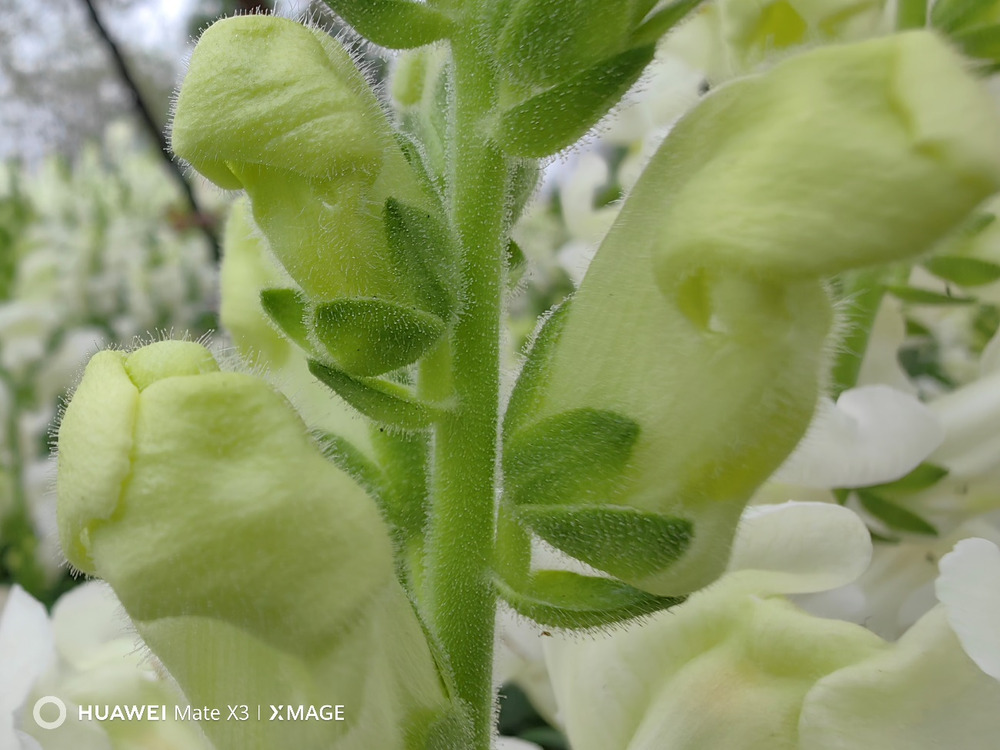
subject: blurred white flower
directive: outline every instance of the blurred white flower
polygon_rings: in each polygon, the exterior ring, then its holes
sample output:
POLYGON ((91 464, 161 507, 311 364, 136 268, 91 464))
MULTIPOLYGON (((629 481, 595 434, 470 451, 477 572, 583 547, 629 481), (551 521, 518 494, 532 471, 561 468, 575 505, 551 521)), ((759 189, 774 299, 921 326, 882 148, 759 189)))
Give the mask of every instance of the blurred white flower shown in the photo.
POLYGON ((936 594, 944 606, 948 621, 968 654, 984 672, 1000 681, 1000 548, 995 544, 982 538, 970 538, 959 542, 951 553, 942 558, 940 565, 941 573, 936 582, 936 594))
POLYGON ((858 625, 806 615, 777 594, 814 591, 840 584, 857 573, 867 559, 868 531, 853 512, 835 505, 793 504, 750 512, 741 527, 730 572, 716 584, 691 596, 686 603, 616 632, 581 642, 559 637, 546 640, 546 651, 561 719, 574 750, 636 750, 725 748, 729 750, 856 750, 862 748, 917 750, 945 747, 988 750, 1000 729, 1000 685, 980 670, 962 650, 940 607, 928 614, 896 644, 887 643, 858 625))
POLYGON ((50 620, 43 606, 15 585, 0 616, 0 748, 19 750, 211 750, 197 726, 174 721, 174 706, 186 704, 172 683, 167 682, 145 657, 112 591, 102 582, 88 582, 64 595, 56 604, 50 620), (103 721, 80 719, 78 706, 124 704, 167 705, 166 719, 157 721, 103 721), (67 706, 66 722, 55 729, 41 729, 34 720, 33 707, 37 699, 53 695, 67 706))

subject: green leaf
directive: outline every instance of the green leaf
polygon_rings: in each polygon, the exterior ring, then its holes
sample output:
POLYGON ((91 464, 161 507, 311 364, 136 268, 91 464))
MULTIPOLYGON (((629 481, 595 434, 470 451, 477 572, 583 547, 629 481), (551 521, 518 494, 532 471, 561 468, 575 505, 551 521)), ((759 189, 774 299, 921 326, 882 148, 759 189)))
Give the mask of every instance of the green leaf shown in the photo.
POLYGON ((542 570, 534 574, 522 589, 516 590, 501 579, 495 579, 495 584, 501 597, 519 613, 544 626, 574 629, 600 627, 624 621, 672 607, 684 601, 684 597, 658 597, 613 580, 579 575, 571 572, 542 570))
POLYGON ((656 13, 634 30, 631 41, 634 46, 654 43, 697 8, 705 0, 676 0, 656 13))
POLYGON ((538 408, 538 400, 549 363, 554 355, 556 346, 570 309, 571 299, 567 299, 550 314, 542 323, 533 341, 510 398, 504 418, 503 431, 505 438, 521 429, 526 418, 538 408))
POLYGON ((965 54, 971 57, 981 58, 994 61, 1000 60, 1000 24, 993 24, 986 26, 980 26, 953 34, 951 38, 965 54))
POLYGON ((508 285, 512 287, 517 284, 523 274, 527 264, 527 260, 523 251, 520 247, 514 240, 510 240, 507 246, 507 250, 505 254, 505 263, 507 270, 508 285))
POLYGON ((347 473, 375 497, 381 496, 385 490, 386 482, 386 477, 381 468, 352 443, 342 436, 328 432, 316 432, 314 436, 318 443, 322 454, 347 473))
MULTIPOLYGON (((414 539, 421 537, 427 522, 428 501, 429 434, 422 432, 401 432, 382 428, 372 430, 371 437, 377 460, 384 470, 386 492, 382 496, 382 504, 386 517, 400 541, 405 545, 414 539)), ((405 549, 398 545, 397 550, 405 549)))
POLYGON ((949 471, 945 468, 934 464, 923 462, 904 477, 892 482, 867 488, 869 492, 876 491, 880 493, 913 493, 929 488, 948 475, 949 471))
POLYGON ((513 226, 521 217, 525 208, 535 193, 539 180, 541 171, 537 161, 529 159, 530 160, 516 160, 508 171, 507 195, 505 209, 505 220, 508 226, 513 226))
POLYGON ((604 60, 592 67, 504 112, 496 126, 494 136, 503 149, 511 155, 538 158, 549 156, 571 145, 588 131, 625 93, 634 84, 653 57, 655 45, 649 45, 628 50, 604 60))
POLYGON ((639 426, 634 420, 613 411, 581 408, 548 417, 511 436, 504 447, 504 493, 507 500, 515 505, 530 504, 547 505, 577 503, 584 500, 609 501, 620 491, 620 479, 639 433, 639 426))
POLYGON ((884 523, 892 530, 922 535, 937 536, 938 532, 935 527, 919 516, 895 503, 866 490, 858 490, 857 495, 862 507, 869 513, 884 523))
POLYGON ((886 291, 902 301, 914 304, 931 305, 952 305, 968 304, 976 302, 973 298, 952 296, 920 288, 905 286, 890 285, 886 287, 886 291))
POLYGON ((933 274, 945 280, 964 286, 978 286, 992 283, 1000 279, 1000 265, 977 258, 962 256, 945 256, 931 257, 923 263, 924 267, 933 274))
POLYGON ((343 398, 350 405, 366 416, 381 424, 408 430, 424 429, 443 416, 444 410, 418 400, 403 386, 378 379, 353 377, 347 373, 315 360, 309 360, 309 368, 313 375, 343 398))
POLYGON ((928 0, 897 0, 896 15, 896 27, 897 31, 901 31, 909 29, 916 29, 925 27, 927 20, 927 10, 928 0))
POLYGON ((422 307, 444 321, 450 317, 455 303, 455 299, 441 273, 451 268, 452 260, 450 237, 444 226, 429 212, 406 205, 390 197, 384 205, 383 216, 389 246, 394 262, 404 277, 412 279, 414 290, 422 307))
POLYGON ((930 15, 931 25, 945 32, 952 32, 963 27, 970 21, 974 21, 979 13, 989 10, 995 4, 996 0, 937 0, 933 5, 930 15))
POLYGON ((300 291, 292 289, 271 288, 260 291, 260 299, 262 307, 272 320, 286 336, 306 351, 311 351, 312 347, 308 339, 308 331, 306 325, 307 306, 305 298, 300 291))
POLYGON ((423 46, 448 36, 452 30, 451 21, 445 16, 427 5, 407 0, 325 0, 330 7, 359 33, 376 44, 391 49, 405 49, 423 46))
POLYGON ((441 188, 440 184, 432 174, 426 162, 425 157, 420 148, 409 135, 394 130, 393 135, 408 164, 413 170, 428 194, 433 195, 439 200, 441 188))
POLYGON ((580 505, 574 506, 545 506, 525 505, 517 508, 516 517, 542 538, 560 550, 601 570, 623 579, 640 579, 666 569, 686 552, 693 537, 693 524, 690 520, 668 517, 628 507, 580 505))
POLYGON ((396 369, 416 361, 445 332, 445 325, 440 318, 424 311, 376 298, 349 298, 318 305, 313 315, 314 333, 333 358, 338 367, 353 375, 374 376, 396 369))

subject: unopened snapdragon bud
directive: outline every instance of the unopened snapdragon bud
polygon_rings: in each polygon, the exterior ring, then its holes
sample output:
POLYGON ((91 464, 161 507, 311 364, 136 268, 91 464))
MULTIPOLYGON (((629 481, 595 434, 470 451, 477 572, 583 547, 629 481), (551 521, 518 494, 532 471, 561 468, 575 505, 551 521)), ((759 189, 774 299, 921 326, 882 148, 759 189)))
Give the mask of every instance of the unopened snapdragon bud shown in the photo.
POLYGON ((657 596, 683 594, 704 586, 721 572, 740 511, 757 487, 780 465, 804 434, 821 390, 834 314, 823 280, 843 270, 912 258, 925 252, 1000 186, 1000 125, 988 96, 963 68, 963 62, 933 33, 915 32, 863 43, 825 48, 789 60, 763 75, 721 89, 679 122, 650 163, 589 268, 578 293, 544 327, 512 397, 506 420, 505 490, 522 524, 557 548, 657 596))
POLYGON ((195 705, 354 703, 354 723, 300 723, 282 735, 283 725, 266 725, 261 736, 255 723, 209 722, 203 727, 220 750, 250 747, 253 741, 272 748, 289 741, 302 748, 336 748, 356 731, 369 747, 403 748, 407 732, 427 732, 445 705, 425 636, 394 574, 389 533, 372 499, 348 476, 325 458, 288 402, 257 376, 220 371, 211 354, 197 343, 165 341, 132 352, 104 351, 93 358, 66 412, 59 434, 58 516, 60 541, 72 566, 109 581, 141 635, 195 705))

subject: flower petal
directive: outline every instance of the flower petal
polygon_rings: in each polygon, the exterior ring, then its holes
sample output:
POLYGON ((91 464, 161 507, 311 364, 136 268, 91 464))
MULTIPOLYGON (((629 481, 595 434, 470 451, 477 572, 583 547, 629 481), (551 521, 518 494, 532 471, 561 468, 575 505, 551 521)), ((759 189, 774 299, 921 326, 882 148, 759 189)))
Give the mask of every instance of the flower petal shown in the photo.
POLYGON ((14 585, 9 594, 0 620, 0 747, 17 747, 14 737, 14 712, 20 708, 27 698, 35 683, 48 669, 54 658, 52 630, 45 608, 19 586, 14 585))
POLYGON ((852 389, 842 393, 835 405, 828 399, 822 398, 809 431, 796 450, 773 477, 773 481, 815 487, 849 487, 868 486, 896 480, 907 474, 941 445, 945 433, 938 416, 914 397, 883 384, 852 389))
POLYGON ((832 589, 852 582, 862 574, 870 562, 872 551, 870 535, 861 519, 851 510, 834 504, 789 502, 781 505, 751 506, 744 513, 735 539, 728 571, 739 575, 760 593, 808 593, 832 589))
POLYGON ((964 650, 986 674, 1000 680, 1000 548, 988 540, 973 538, 960 541, 951 552, 942 558, 939 567, 941 572, 935 584, 936 595, 943 605, 949 623, 954 630, 964 650))
POLYGON ((961 748, 965 750, 994 750, 1000 729, 1000 685, 981 672, 967 657, 948 625, 942 608, 937 608, 929 613, 901 638, 897 645, 856 664, 841 669, 820 680, 805 698, 799 724, 800 750, 857 750, 862 747, 882 750, 936 750, 940 748, 961 748))

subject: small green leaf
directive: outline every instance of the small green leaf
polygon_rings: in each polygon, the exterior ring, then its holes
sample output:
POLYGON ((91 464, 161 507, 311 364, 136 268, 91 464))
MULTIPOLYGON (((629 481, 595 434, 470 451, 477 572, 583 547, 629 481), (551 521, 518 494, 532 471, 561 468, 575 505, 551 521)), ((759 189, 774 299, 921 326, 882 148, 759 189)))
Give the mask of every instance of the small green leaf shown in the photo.
POLYGON ((544 506, 526 505, 518 507, 516 517, 547 542, 570 555, 614 576, 627 580, 640 579, 666 569, 685 553, 693 536, 693 524, 686 519, 672 518, 623 506, 544 506))
POLYGON ((423 46, 446 37, 452 30, 452 24, 447 17, 425 4, 404 0, 326 0, 327 4, 361 35, 378 45, 390 49, 407 49, 423 46))
POLYGON ((937 0, 933 5, 930 15, 931 25, 945 32, 952 32, 961 28, 971 21, 975 21, 977 15, 983 11, 987 11, 995 4, 995 0, 937 0))
POLYGON ((516 590, 501 579, 494 580, 501 597, 519 613, 544 626, 574 629, 599 627, 629 620, 674 606, 684 601, 684 597, 658 597, 613 580, 579 575, 571 572, 542 570, 534 574, 522 590, 516 590))
POLYGON ((338 367, 353 375, 375 376, 415 362, 445 331, 445 326, 441 319, 427 312, 376 298, 351 298, 336 300, 316 307, 313 322, 314 333, 333 358, 338 367))
POLYGON ((549 505, 575 503, 586 500, 609 501, 620 491, 620 479, 639 433, 639 426, 634 420, 612 411, 580 408, 548 417, 514 435, 505 444, 503 461, 505 498, 514 505, 531 504, 549 505))
POLYGON ((439 318, 445 320, 449 318, 454 307, 455 299, 441 273, 451 267, 452 257, 449 234, 443 225, 430 213, 389 198, 384 205, 383 216, 389 246, 393 259, 401 274, 412 280, 414 290, 421 305, 439 318))
POLYGON ((905 335, 908 337, 932 337, 932 332, 928 327, 918 321, 911 318, 906 319, 905 335))
POLYGON ((1000 265, 977 258, 962 256, 937 256, 929 259, 923 263, 924 267, 933 274, 942 279, 964 286, 978 286, 992 283, 1000 279, 1000 265))
POLYGON ((507 250, 505 254, 505 264, 507 269, 508 279, 508 285, 515 286, 523 274, 528 261, 523 251, 520 247, 514 240, 510 240, 507 246, 507 250))
POLYGON ((318 432, 314 434, 323 455, 347 473, 375 497, 381 496, 385 489, 386 477, 381 468, 352 443, 342 436, 328 432, 318 432))
POLYGON ((867 488, 869 492, 874 491, 878 493, 910 493, 919 491, 929 488, 949 474, 948 470, 943 467, 925 462, 920 464, 907 475, 893 482, 867 488))
POLYGON ((873 542, 876 542, 886 544, 898 544, 902 541, 899 537, 887 536, 869 529, 869 532, 873 542))
POLYGON ((886 287, 886 291, 901 300, 912 304, 933 305, 952 305, 969 304, 975 302, 974 298, 952 296, 920 288, 904 286, 891 285, 886 287))
POLYGON ((440 197, 440 185, 431 173, 425 160, 425 156, 411 137, 398 131, 394 131, 393 135, 408 164, 413 170, 428 194, 440 197))
POLYGON ((993 24, 986 26, 979 26, 953 34, 951 38, 965 54, 971 57, 981 58, 994 61, 1000 60, 1000 24, 993 24))
POLYGON ((857 495, 862 507, 869 513, 884 523, 890 528, 896 531, 933 536, 937 536, 938 532, 935 527, 916 514, 895 503, 866 490, 858 490, 857 495))
POLYGON ((505 436, 512 435, 522 428, 524 420, 539 407, 537 402, 548 366, 553 356, 561 332, 564 326, 571 303, 571 299, 567 299, 550 314, 542 323, 533 341, 510 398, 504 419, 503 430, 505 436))
POLYGON ((664 7, 648 19, 633 32, 632 41, 633 46, 654 43, 662 36, 683 20, 705 0, 677 0, 664 7))
POLYGON ((634 84, 653 57, 655 45, 648 45, 628 50, 606 59, 577 75, 535 96, 503 113, 495 129, 495 138, 504 150, 511 155, 539 158, 551 155, 569 146, 586 133, 625 93, 634 84))
POLYGON ((384 469, 386 491, 383 495, 381 505, 385 515, 402 546, 396 548, 402 550, 413 540, 421 537, 427 522, 428 514, 428 468, 430 464, 429 449, 429 436, 423 432, 403 432, 375 428, 370 434, 377 461, 384 469))
POLYGON ((309 360, 309 368, 313 375, 343 398, 350 405, 366 416, 381 424, 408 430, 425 429, 442 416, 443 410, 418 400, 403 386, 378 379, 353 377, 347 373, 314 360, 309 360))
POLYGON ((988 211, 977 211, 964 221, 954 233, 958 235, 962 238, 969 238, 974 237, 980 233, 996 221, 996 215, 988 211))
POLYGON ((896 6, 896 27, 897 31, 922 28, 926 26, 927 20, 927 12, 928 0, 897 0, 896 6))
POLYGON ((309 342, 306 324, 307 307, 305 297, 299 291, 292 289, 271 288, 260 291, 260 299, 263 309, 286 336, 306 351, 310 351, 312 347, 309 342))
POLYGON ((525 208, 535 193, 539 180, 541 171, 538 162, 532 159, 516 160, 508 171, 507 197, 505 208, 506 222, 510 227, 519 220, 525 208))

